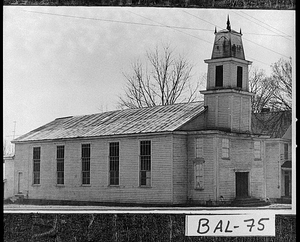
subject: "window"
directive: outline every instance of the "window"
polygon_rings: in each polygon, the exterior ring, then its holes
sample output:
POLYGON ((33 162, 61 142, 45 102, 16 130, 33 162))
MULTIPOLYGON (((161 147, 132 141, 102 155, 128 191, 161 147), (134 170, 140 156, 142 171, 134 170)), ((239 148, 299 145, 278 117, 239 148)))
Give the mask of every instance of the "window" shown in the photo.
POLYGON ((243 69, 241 66, 237 66, 237 87, 242 88, 242 83, 243 69))
POLYGON ((109 168, 110 166, 109 174, 110 178, 109 183, 111 185, 119 185, 119 142, 111 142, 113 143, 109 143, 109 168))
POLYGON ((287 160, 288 158, 288 145, 286 142, 284 145, 284 159, 287 160))
POLYGON ((216 66, 216 87, 222 87, 223 85, 223 67, 221 64, 220 66, 216 66))
POLYGON ((40 184, 40 162, 41 148, 39 147, 33 147, 33 184, 40 184))
POLYGON ((203 138, 197 138, 195 144, 196 142, 196 157, 203 157, 203 138))
POLYGON ((82 144, 82 184, 90 184, 90 144, 82 144))
POLYGON ((57 146, 57 150, 56 154, 57 153, 56 157, 57 161, 57 184, 64 184, 64 146, 57 146))
POLYGON ((194 164, 195 180, 195 189, 200 189, 200 190, 204 189, 204 163, 202 162, 195 162, 194 164))
POLYGON ((151 141, 140 141, 140 186, 145 186, 150 187, 151 185, 151 141))
POLYGON ((259 141, 254 141, 254 158, 257 159, 261 159, 261 142, 259 141))
POLYGON ((229 139, 222 139, 222 158, 229 159, 229 139))

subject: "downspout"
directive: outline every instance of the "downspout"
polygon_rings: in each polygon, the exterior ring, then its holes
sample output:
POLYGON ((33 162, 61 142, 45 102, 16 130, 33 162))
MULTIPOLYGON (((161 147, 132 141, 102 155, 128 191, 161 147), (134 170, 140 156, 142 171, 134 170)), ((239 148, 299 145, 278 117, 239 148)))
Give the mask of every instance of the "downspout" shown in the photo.
POLYGON ((215 147, 215 152, 216 156, 215 157, 216 161, 215 159, 215 166, 214 164, 215 173, 214 171, 215 175, 214 183, 215 189, 215 200, 217 203, 217 199, 219 194, 219 186, 218 188, 219 184, 219 163, 218 158, 219 160, 218 149, 218 137, 214 137, 215 147))
POLYGON ((186 200, 189 205, 190 201, 190 197, 189 182, 189 159, 188 144, 188 134, 186 134, 186 191, 187 191, 186 195, 187 193, 186 198, 187 196, 186 200))
POLYGON ((266 150, 265 145, 265 141, 262 142, 263 154, 262 153, 263 157, 263 161, 264 175, 264 199, 267 199, 267 184, 266 171, 267 167, 266 166, 266 155, 265 148, 266 150))
POLYGON ((174 134, 172 134, 171 137, 171 160, 170 158, 171 166, 172 175, 171 178, 171 204, 174 204, 174 134))
MULTIPOLYGON (((283 196, 282 195, 282 184, 281 169, 281 162, 282 158, 281 151, 281 144, 280 142, 278 143, 279 147, 279 152, 278 167, 278 184, 277 188, 279 189, 279 197, 283 196)), ((277 195, 278 197, 278 194, 277 195)))
MULTIPOLYGON (((27 198, 29 198, 29 192, 30 186, 30 182, 32 182, 32 179, 29 179, 30 175, 30 162, 31 164, 30 159, 31 155, 30 157, 30 153, 29 151, 28 156, 29 156, 27 160, 28 162, 27 169, 28 167, 27 174, 27 198)), ((32 149, 31 145, 30 147, 29 145, 30 149, 29 148, 30 152, 32 149)))

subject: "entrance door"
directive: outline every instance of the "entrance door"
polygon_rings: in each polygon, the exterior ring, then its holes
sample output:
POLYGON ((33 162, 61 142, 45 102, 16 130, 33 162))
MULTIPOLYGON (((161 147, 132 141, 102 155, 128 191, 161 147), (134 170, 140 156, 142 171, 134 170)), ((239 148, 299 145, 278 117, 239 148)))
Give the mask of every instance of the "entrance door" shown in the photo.
POLYGON ((285 196, 287 197, 291 196, 290 190, 291 186, 291 172, 289 171, 285 171, 284 174, 284 182, 285 196))
POLYGON ((249 172, 236 172, 236 197, 247 197, 249 195, 248 190, 248 182, 249 172))
POLYGON ((22 192, 21 188, 22 176, 22 172, 18 172, 18 194, 21 194, 22 192))

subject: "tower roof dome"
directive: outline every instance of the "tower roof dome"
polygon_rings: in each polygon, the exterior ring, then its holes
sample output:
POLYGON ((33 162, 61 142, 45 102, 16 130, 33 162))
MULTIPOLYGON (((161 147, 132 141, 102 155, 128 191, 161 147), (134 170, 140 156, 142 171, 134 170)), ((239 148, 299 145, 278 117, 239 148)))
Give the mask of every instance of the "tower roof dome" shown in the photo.
POLYGON ((231 25, 230 23, 229 16, 228 16, 226 29, 221 30, 219 31, 215 31, 215 39, 213 47, 212 55, 211 59, 225 58, 230 57, 234 57, 240 59, 245 60, 244 50, 243 47, 242 40, 241 36, 242 36, 241 30, 238 32, 234 30, 231 29, 231 25))

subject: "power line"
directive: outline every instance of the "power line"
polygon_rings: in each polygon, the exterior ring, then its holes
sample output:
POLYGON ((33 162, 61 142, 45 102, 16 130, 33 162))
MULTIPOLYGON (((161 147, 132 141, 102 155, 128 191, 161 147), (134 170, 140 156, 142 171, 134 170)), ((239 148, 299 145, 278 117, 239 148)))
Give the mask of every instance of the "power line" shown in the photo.
POLYGON ((250 56, 248 56, 248 58, 253 60, 254 61, 259 62, 269 67, 270 67, 270 64, 269 64, 265 62, 263 62, 254 58, 253 58, 250 56))
MULTIPOLYGON (((245 12, 241 12, 252 18, 264 24, 277 31, 281 33, 282 34, 284 34, 280 36, 284 37, 285 36, 292 37, 290 36, 285 33, 281 31, 266 23, 261 21, 261 20, 258 19, 250 15, 245 12)), ((270 30, 273 32, 275 31, 270 30)))
POLYGON ((254 42, 254 41, 251 40, 244 37, 243 39, 248 41, 252 43, 268 50, 272 52, 287 58, 291 58, 290 57, 280 53, 264 46, 254 42))
MULTIPOLYGON (((61 14, 47 13, 38 11, 24 10, 22 11, 29 12, 42 14, 49 15, 65 17, 82 19, 89 20, 93 20, 100 21, 117 23, 126 24, 139 25, 143 26, 158 27, 162 27, 178 29, 193 30, 198 31, 202 31, 213 32, 213 30, 212 29, 194 28, 190 27, 174 26, 170 25, 154 24, 140 23, 136 22, 124 21, 113 20, 97 18, 86 17, 70 15, 61 14)), ((244 32, 244 34, 262 35, 273 36, 283 36, 281 35, 275 34, 277 35, 271 34, 251 33, 244 32)), ((152 21, 154 21, 143 16, 139 15, 139 16, 147 19, 152 21)), ((190 14, 191 15, 198 18, 197 16, 190 14)), ((138 14, 131 12, 134 14, 138 15, 138 14)))
MULTIPOLYGON (((288 58, 289 58, 289 57, 285 55, 271 49, 257 43, 244 37, 243 39, 244 39, 263 48, 264 48, 275 53, 285 57, 288 58)), ((182 12, 184 12, 201 20, 213 25, 218 27, 221 28, 221 27, 216 25, 211 22, 201 18, 195 15, 189 13, 185 11, 182 12)))
MULTIPOLYGON (((184 12, 190 15, 203 21, 208 23, 221 29, 223 28, 223 27, 216 25, 213 23, 197 16, 187 12, 183 10, 183 12, 184 12)), ((243 34, 259 35, 271 36, 275 36, 284 37, 283 35, 278 35, 277 33, 275 34, 258 33, 255 33, 243 32, 243 34)))
POLYGON ((221 27, 217 25, 216 25, 213 23, 204 19, 197 16, 188 12, 183 10, 183 12, 192 16, 203 21, 208 23, 214 26, 218 27, 222 29, 224 27, 221 27))
MULTIPOLYGON (((211 44, 211 42, 191 34, 184 32, 178 29, 197 30, 207 31, 211 31, 213 30, 204 29, 200 29, 184 27, 171 26, 163 24, 143 16, 132 12, 130 12, 141 17, 149 20, 158 24, 158 25, 142 23, 133 22, 125 21, 111 20, 96 18, 78 16, 61 14, 47 13, 38 11, 24 10, 22 11, 41 14, 64 17, 81 19, 90 20, 112 22, 124 24, 129 24, 140 25, 156 27, 164 27, 173 29, 184 34, 200 40, 205 42, 211 44)), ((255 43, 255 42, 244 37, 244 39, 250 42, 268 50, 285 57, 289 59, 289 57, 285 55, 271 49, 259 44, 255 43)), ((189 13, 185 11, 182 11, 201 20, 211 24, 220 28, 223 28, 210 22, 195 15, 189 13)))
POLYGON ((243 32, 243 34, 255 35, 270 36, 279 37, 283 37, 285 36, 277 34, 273 34, 259 33, 255 33, 243 32))
POLYGON ((59 14, 42 12, 38 11, 24 10, 22 11, 35 13, 42 14, 56 16, 81 19, 89 20, 102 21, 107 22, 111 22, 125 24, 140 25, 144 26, 159 27, 163 27, 179 29, 193 30, 200 31, 207 31, 212 32, 212 30, 210 29, 193 28, 187 27, 174 26, 164 25, 159 25, 143 23, 134 22, 126 21, 113 20, 105 19, 98 18, 86 17, 71 15, 59 14))
MULTIPOLYGON (((149 18, 143 16, 139 14, 129 11, 130 12, 133 14, 134 14, 143 18, 159 24, 160 25, 170 28, 173 28, 169 26, 158 22, 149 18)), ((210 44, 212 43, 208 41, 193 35, 187 33, 179 30, 177 29, 173 29, 175 30, 182 33, 190 36, 203 41, 210 44)))
MULTIPOLYGON (((247 20, 251 22, 252 23, 256 24, 274 33, 279 34, 274 31, 264 26, 262 26, 262 25, 252 21, 251 19, 247 18, 244 16, 236 12, 234 12, 234 13, 247 20)), ((290 41, 292 40, 283 35, 279 35, 279 36, 284 38, 290 41)))

